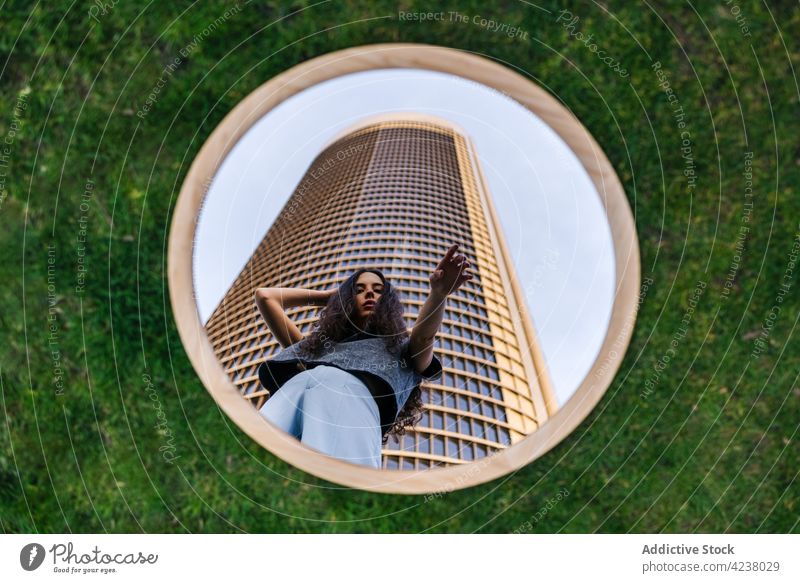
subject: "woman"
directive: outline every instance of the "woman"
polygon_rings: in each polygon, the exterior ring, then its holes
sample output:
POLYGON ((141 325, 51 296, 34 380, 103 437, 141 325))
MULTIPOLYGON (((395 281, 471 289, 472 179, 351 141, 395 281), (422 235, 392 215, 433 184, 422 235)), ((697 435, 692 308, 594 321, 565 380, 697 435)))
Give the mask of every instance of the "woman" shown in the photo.
POLYGON ((392 433, 396 438, 404 433, 406 427, 417 422, 422 407, 420 381, 440 378, 442 371, 441 361, 433 354, 433 343, 442 321, 446 297, 472 278, 469 262, 454 243, 429 277, 430 291, 410 334, 406 327, 399 293, 378 270, 362 269, 356 271, 336 289, 325 291, 285 288, 259 288, 254 295, 257 307, 283 349, 271 359, 261 364, 258 371, 261 384, 270 390, 271 396, 260 410, 261 415, 308 446, 334 457, 380 469, 381 447, 392 433), (286 315, 284 309, 304 305, 322 305, 318 323, 306 338, 286 315))

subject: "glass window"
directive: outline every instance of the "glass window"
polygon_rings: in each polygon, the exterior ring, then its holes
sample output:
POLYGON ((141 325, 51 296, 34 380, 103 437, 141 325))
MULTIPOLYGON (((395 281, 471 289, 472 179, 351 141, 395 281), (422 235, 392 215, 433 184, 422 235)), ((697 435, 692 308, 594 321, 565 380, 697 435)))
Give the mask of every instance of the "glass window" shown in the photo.
POLYGON ((447 442, 448 444, 448 457, 459 458, 459 453, 458 440, 448 438, 447 442))
POLYGON ((462 459, 467 460, 473 460, 473 452, 471 443, 464 441, 461 449, 461 453, 462 459))
POLYGON ((424 453, 430 453, 430 442, 428 434, 420 433, 419 436, 419 452, 424 453))
POLYGON ((491 440, 492 441, 497 442, 499 441, 497 432, 496 427, 495 425, 488 425, 487 430, 487 439, 491 440))
POLYGON ((497 419, 502 422, 507 422, 507 418, 505 410, 505 407, 503 407, 495 405, 495 408, 497 412, 497 419))
POLYGON ((493 418, 494 414, 493 408, 491 404, 485 401, 481 401, 481 414, 485 415, 485 416, 493 418))
POLYGON ((463 411, 467 411, 469 408, 468 400, 466 396, 459 394, 457 397, 458 405, 458 409, 463 411))
POLYGON ((499 441, 501 443, 507 445, 510 443, 510 438, 508 430, 502 427, 498 427, 499 441))
POLYGON ((423 410, 421 417, 420 424, 424 427, 430 427, 430 411, 428 410, 423 410))
POLYGON ((437 455, 444 455, 445 450, 444 441, 444 437, 440 436, 433 436, 434 449, 433 453, 437 455))
POLYGON ((415 451, 415 440, 414 435, 408 434, 403 436, 403 449, 407 451, 415 451))
POLYGON ((433 427, 437 429, 443 429, 443 415, 442 413, 438 411, 434 411, 433 414, 433 427))
POLYGON ((391 456, 387 456, 386 464, 387 468, 392 469, 397 469, 398 467, 398 462, 397 458, 391 456))
POLYGON ((414 470, 415 468, 414 464, 414 460, 410 458, 404 458, 403 461, 403 468, 401 469, 408 470, 414 470))
POLYGON ((459 417, 459 432, 463 434, 469 435, 471 434, 471 430, 470 426, 469 419, 465 417, 459 417))
POLYGON ((449 392, 448 392, 446 393, 445 394, 445 405, 449 407, 454 408, 456 407, 456 403, 454 394, 449 392))
POLYGON ((487 453, 487 449, 485 445, 481 444, 475 444, 476 458, 481 458, 486 457, 487 453))

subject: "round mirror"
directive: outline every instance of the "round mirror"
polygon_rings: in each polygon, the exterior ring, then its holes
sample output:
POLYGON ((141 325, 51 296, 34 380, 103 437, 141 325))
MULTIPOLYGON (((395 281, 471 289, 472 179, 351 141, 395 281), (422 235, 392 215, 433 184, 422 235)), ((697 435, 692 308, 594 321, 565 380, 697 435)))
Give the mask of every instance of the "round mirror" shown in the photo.
POLYGON ((550 95, 517 73, 481 57, 446 48, 408 44, 359 47, 319 57, 271 79, 240 103, 211 135, 194 162, 181 191, 170 236, 170 290, 182 340, 204 385, 227 414, 260 444, 297 467, 341 484, 385 492, 428 493, 470 486, 501 476, 536 459, 566 436, 589 413, 610 384, 630 339, 637 306, 639 258, 633 219, 621 185, 604 154, 582 125, 550 95))

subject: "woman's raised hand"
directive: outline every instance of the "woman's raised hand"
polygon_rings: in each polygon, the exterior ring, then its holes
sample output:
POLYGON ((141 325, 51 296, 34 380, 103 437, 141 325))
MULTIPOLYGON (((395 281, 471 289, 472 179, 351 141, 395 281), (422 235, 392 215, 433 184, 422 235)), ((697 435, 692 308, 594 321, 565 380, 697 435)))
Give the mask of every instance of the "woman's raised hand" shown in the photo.
POLYGON ((444 257, 439 263, 430 277, 431 292, 443 297, 455 292, 465 281, 472 279, 472 273, 469 271, 470 263, 463 254, 457 252, 458 248, 458 244, 453 244, 447 251, 444 257))

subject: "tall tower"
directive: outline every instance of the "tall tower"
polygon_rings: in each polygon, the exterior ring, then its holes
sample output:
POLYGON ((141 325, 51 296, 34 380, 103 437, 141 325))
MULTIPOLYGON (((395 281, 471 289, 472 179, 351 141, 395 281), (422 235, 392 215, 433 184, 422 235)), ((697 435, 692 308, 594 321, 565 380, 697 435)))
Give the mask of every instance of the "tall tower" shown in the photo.
MULTIPOLYGON (((335 138, 317 156, 265 236, 208 321, 206 329, 217 356, 243 396, 259 409, 269 395, 257 379, 257 366, 280 349, 253 303, 254 290, 259 287, 299 287, 320 290, 334 288, 359 267, 377 267, 401 291, 407 324, 411 329, 429 290, 429 276, 448 247, 456 241, 473 266, 474 277, 448 298, 443 321, 434 348, 445 369, 439 384, 423 383, 424 417, 397 445, 391 438, 383 451, 384 468, 420 469, 475 461, 510 445, 536 430, 558 407, 531 321, 471 139, 462 129, 447 120, 425 115, 403 113, 368 117, 335 138)), ((319 307, 295 308, 287 312, 304 334, 312 329, 319 307)))

